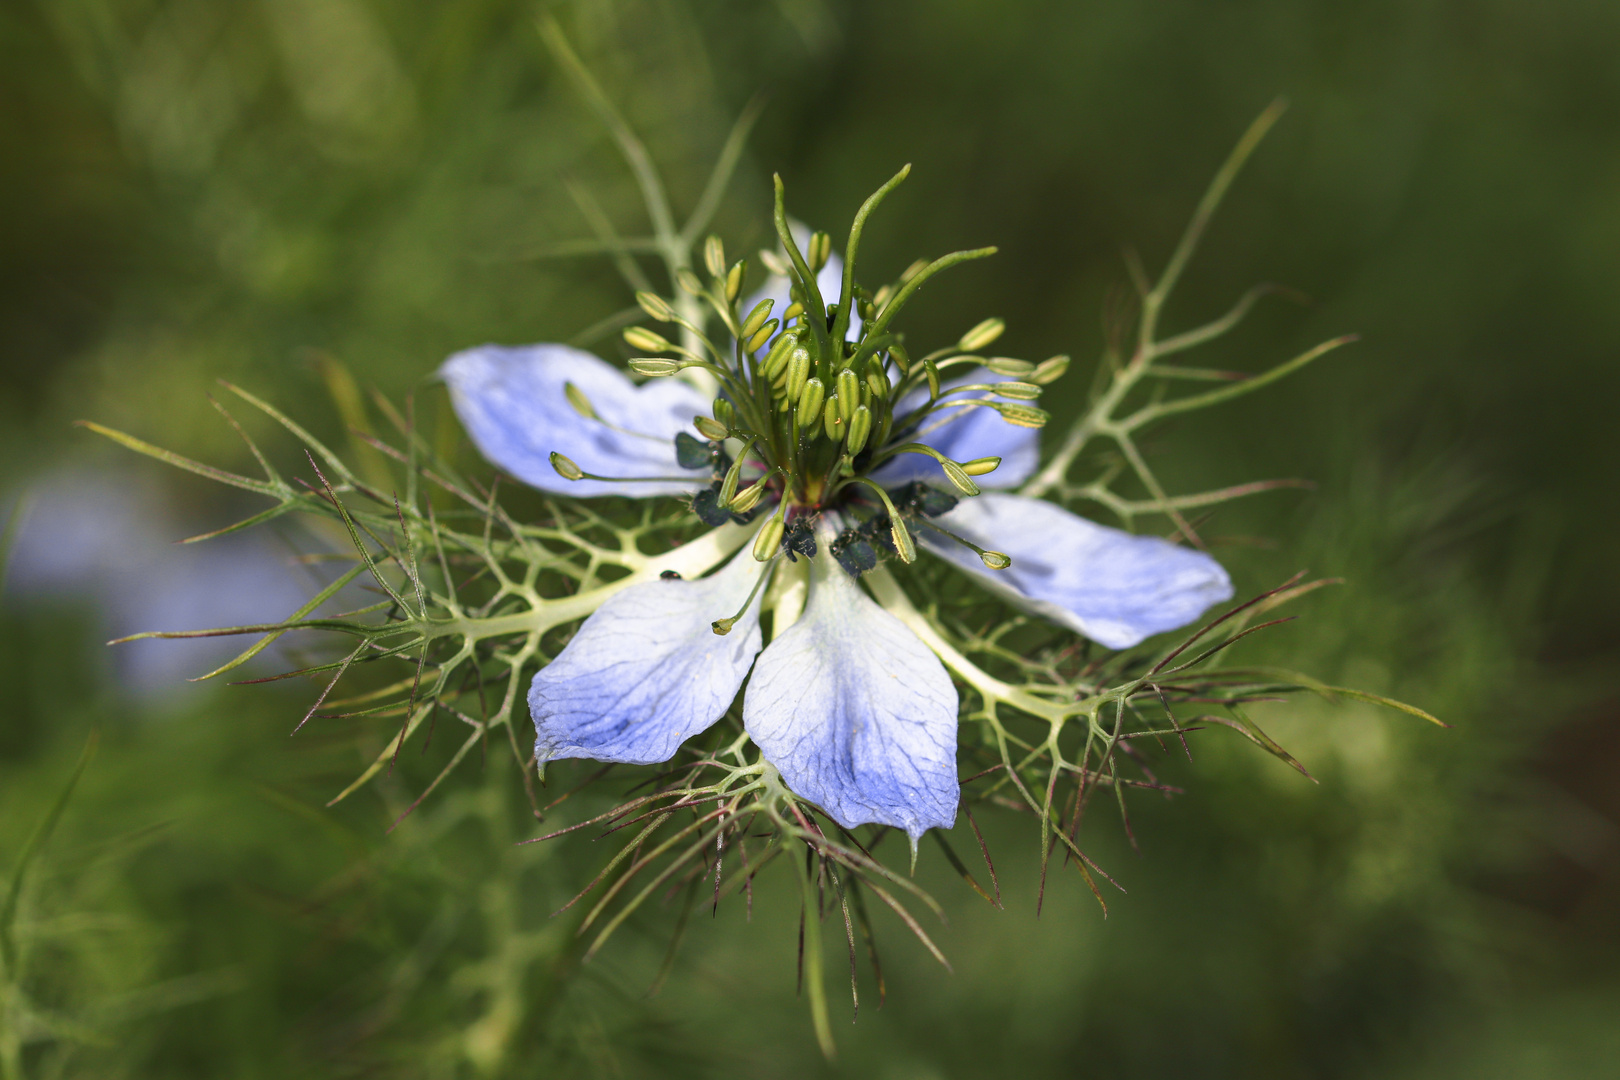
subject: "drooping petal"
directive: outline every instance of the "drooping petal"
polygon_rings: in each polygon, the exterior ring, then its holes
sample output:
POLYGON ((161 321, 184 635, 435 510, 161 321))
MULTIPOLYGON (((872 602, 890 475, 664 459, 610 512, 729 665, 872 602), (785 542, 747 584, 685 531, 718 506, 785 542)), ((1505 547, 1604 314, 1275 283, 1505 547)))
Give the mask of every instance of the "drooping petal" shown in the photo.
POLYGON ((1234 592, 1225 570, 1209 555, 1150 536, 1139 536, 1093 523, 1049 502, 1003 493, 988 493, 965 500, 937 519, 940 525, 982 547, 1011 555, 1013 565, 1005 570, 990 570, 974 552, 923 527, 917 537, 932 551, 976 575, 984 585, 1024 608, 1113 648, 1127 648, 1152 635, 1189 624, 1213 604, 1230 599, 1234 592))
POLYGON ((711 577, 695 581, 657 580, 628 587, 605 602, 583 625, 558 658, 538 672, 527 696, 537 735, 536 751, 539 761, 579 756, 604 761, 646 764, 669 760, 683 741, 715 724, 731 704, 761 646, 757 598, 725 637, 713 633, 712 622, 736 615, 765 566, 743 552, 711 577))
POLYGON ((817 804, 844 827, 874 822, 901 828, 915 841, 927 828, 953 825, 960 791, 954 759, 957 740, 957 694, 941 662, 899 620, 874 602, 832 559, 825 543, 812 563, 810 597, 802 616, 766 648, 756 665, 743 702, 745 729, 794 793, 817 804))
POLYGON ((455 354, 440 367, 457 415, 484 457, 535 488, 580 497, 611 495, 638 497, 684 493, 705 485, 707 473, 680 468, 672 439, 710 406, 693 386, 675 378, 657 379, 636 387, 624 373, 589 353, 556 343, 517 347, 486 345, 455 354), (590 480, 568 481, 557 474, 549 459, 553 450, 568 456, 584 471, 610 477, 692 477, 692 481, 645 480, 617 483, 590 480), (567 398, 568 383, 582 392, 600 419, 582 417, 567 398))
MULTIPOLYGON (((980 487, 988 490, 1016 486, 1032 475, 1039 463, 1039 430, 1007 423, 995 410, 985 407, 969 407, 941 410, 926 419, 918 432, 907 440, 922 443, 959 462, 994 456, 1002 457, 1001 465, 992 473, 976 478, 980 487)), ((896 456, 873 473, 875 479, 889 487, 918 479, 942 487, 949 487, 940 465, 930 457, 909 453, 896 456)), ((967 385, 1011 381, 981 366, 966 376, 943 383, 942 390, 967 385)), ((906 394, 896 406, 896 422, 927 401, 926 389, 906 394)), ((947 400, 990 398, 991 393, 967 393, 947 400)))

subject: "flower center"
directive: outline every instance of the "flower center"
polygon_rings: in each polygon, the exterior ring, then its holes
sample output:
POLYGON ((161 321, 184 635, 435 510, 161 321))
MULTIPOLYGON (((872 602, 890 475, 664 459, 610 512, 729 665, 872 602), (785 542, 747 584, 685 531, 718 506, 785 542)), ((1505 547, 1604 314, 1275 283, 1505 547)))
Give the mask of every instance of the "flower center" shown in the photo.
POLYGON ((814 233, 802 253, 788 227, 778 180, 775 224, 785 257, 761 251, 768 269, 787 284, 786 295, 762 298, 745 312, 738 303, 748 261, 728 265, 720 240, 710 236, 704 247, 708 284, 686 269, 676 279, 685 296, 673 303, 647 291, 637 294, 638 303, 653 320, 680 328, 679 344, 646 327, 631 327, 623 336, 634 348, 665 356, 641 356, 629 365, 644 376, 669 376, 696 368, 719 389, 709 415, 693 418, 707 446, 687 434, 677 437, 677 459, 687 468, 716 465, 718 481, 693 504, 705 520, 770 511, 753 552, 760 560, 774 556, 782 544, 792 557, 795 532, 825 510, 840 510, 843 518, 888 531, 888 546, 910 563, 915 549, 905 520, 927 513, 925 491, 886 487, 884 469, 905 453, 931 457, 960 497, 980 494, 976 480, 1001 464, 999 456, 956 461, 923 440, 972 409, 989 408, 1014 425, 1039 428, 1048 415, 1033 405, 1045 382, 1060 375, 1064 357, 1042 364, 973 355, 1000 337, 1002 320, 985 319, 952 345, 913 360, 892 321, 930 276, 961 261, 994 253, 993 247, 915 263, 896 281, 871 293, 854 279, 855 258, 865 217, 906 174, 905 169, 864 203, 852 227, 840 275, 828 233, 814 233), (731 348, 721 349, 708 337, 705 303, 730 332, 731 348), (941 381, 944 377, 986 368, 995 381, 941 381))

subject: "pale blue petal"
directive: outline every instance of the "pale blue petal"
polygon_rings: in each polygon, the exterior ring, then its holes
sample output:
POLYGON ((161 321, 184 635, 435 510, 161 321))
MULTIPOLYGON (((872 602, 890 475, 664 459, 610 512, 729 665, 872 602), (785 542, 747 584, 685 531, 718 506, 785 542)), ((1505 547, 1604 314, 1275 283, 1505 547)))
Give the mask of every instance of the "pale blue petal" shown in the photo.
POLYGON ((684 740, 710 727, 728 710, 761 645, 757 599, 728 635, 715 635, 710 623, 736 614, 765 566, 744 552, 711 577, 695 581, 659 580, 631 586, 609 599, 583 625, 558 658, 537 673, 527 697, 537 734, 537 760, 576 757, 641 764, 668 761, 684 740))
MULTIPOLYGON (((995 410, 983 406, 949 410, 929 416, 919 433, 906 438, 929 446, 958 463, 996 455, 1003 459, 996 471, 976 479, 982 489, 1015 487, 1033 474, 1039 463, 1039 430, 1007 423, 995 410)), ((907 453, 899 455, 874 472, 874 478, 889 488, 916 479, 948 489, 949 485, 939 464, 925 455, 907 453)), ((942 390, 969 384, 996 383, 1012 380, 981 367, 964 377, 943 384, 942 390)), ((927 402, 926 389, 907 394, 896 406, 896 419, 927 402)), ((988 393, 960 394, 960 398, 986 399, 993 396, 988 393)))
POLYGON ((843 827, 875 823, 901 828, 914 840, 930 827, 950 828, 954 823, 960 788, 956 773, 957 696, 950 677, 936 656, 894 616, 875 603, 832 559, 825 543, 813 563, 810 596, 802 617, 770 644, 759 659, 745 695, 744 720, 748 733, 794 793, 819 805, 843 827))
POLYGON ((486 345, 454 354, 440 369, 460 421, 485 458, 526 483, 543 490, 580 497, 611 495, 639 497, 685 493, 706 485, 709 475, 680 468, 675 457, 673 437, 690 426, 695 416, 709 412, 709 401, 694 387, 676 378, 656 379, 637 387, 623 372, 587 352, 556 343, 516 347, 486 345), (610 477, 692 477, 692 481, 642 480, 624 483, 564 479, 554 471, 549 456, 554 450, 568 456, 584 471, 610 477), (571 383, 584 393, 601 420, 583 418, 566 399, 566 385, 571 383))
POLYGON ((1154 537, 1134 535, 1088 521, 1050 502, 1008 494, 988 493, 961 501, 954 510, 936 519, 940 525, 984 548, 1005 553, 1014 560, 1009 570, 987 569, 975 553, 924 527, 915 532, 930 550, 976 575, 986 586, 1022 607, 1112 648, 1127 648, 1154 634, 1188 625, 1214 604, 1231 599, 1234 590, 1224 569, 1210 555, 1154 537))

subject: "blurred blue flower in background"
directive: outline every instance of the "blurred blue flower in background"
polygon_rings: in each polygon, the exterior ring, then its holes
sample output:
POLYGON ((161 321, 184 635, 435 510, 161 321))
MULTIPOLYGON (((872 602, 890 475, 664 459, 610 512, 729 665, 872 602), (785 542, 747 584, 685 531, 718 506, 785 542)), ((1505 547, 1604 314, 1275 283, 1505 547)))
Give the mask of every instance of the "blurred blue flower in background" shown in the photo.
MULTIPOLYGON (((69 469, 34 482, 8 570, 6 585, 12 595, 36 603, 65 600, 93 603, 108 637, 150 630, 194 630, 200 627, 278 622, 308 599, 308 577, 289 566, 289 552, 264 532, 246 532, 216 538, 208 544, 179 546, 185 527, 165 504, 160 489, 131 476, 69 469)), ((112 653, 121 685, 152 701, 166 701, 187 690, 186 678, 201 674, 242 650, 239 642, 228 636, 176 641, 143 640, 127 643, 112 653)))

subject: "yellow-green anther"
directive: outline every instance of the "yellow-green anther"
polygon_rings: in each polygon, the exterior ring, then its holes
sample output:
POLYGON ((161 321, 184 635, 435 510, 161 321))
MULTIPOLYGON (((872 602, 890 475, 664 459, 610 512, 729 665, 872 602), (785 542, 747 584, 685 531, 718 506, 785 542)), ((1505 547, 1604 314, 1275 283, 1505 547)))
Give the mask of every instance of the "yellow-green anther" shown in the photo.
POLYGON ((774 381, 788 364, 790 356, 797 344, 797 331, 788 331, 779 336, 766 357, 763 370, 766 376, 774 381))
POLYGON ((963 468, 957 463, 948 459, 940 458, 939 463, 947 478, 960 493, 966 496, 975 496, 980 494, 980 490, 963 468))
POLYGON ((886 307, 888 302, 894 295, 896 291, 895 287, 891 284, 887 284, 880 288, 876 294, 872 297, 872 304, 875 310, 880 312, 886 307))
POLYGON ((596 419, 596 414, 588 398, 576 385, 568 381, 565 385, 565 396, 570 404, 581 417, 588 419, 596 419))
POLYGON ((929 260, 920 258, 912 263, 900 276, 899 281, 902 285, 908 282, 929 265, 929 260))
POLYGON ((937 366, 933 360, 926 358, 924 360, 926 378, 930 393, 930 399, 938 399, 940 392, 940 380, 937 366))
POLYGON ((913 563, 916 558, 915 546, 911 536, 905 525, 897 516, 891 519, 891 538, 902 561, 907 564, 913 563))
POLYGON ((716 398, 713 403, 712 414, 716 421, 729 428, 734 426, 735 412, 731 402, 723 398, 716 398))
POLYGON ((675 312, 663 298, 653 293, 646 291, 638 291, 635 296, 640 307, 652 318, 661 322, 671 322, 675 317, 675 312))
POLYGON ((583 472, 574 461, 562 454, 554 451, 549 454, 551 465, 557 473, 565 479, 572 481, 583 478, 583 472))
POLYGON ((717 500, 720 505, 727 506, 733 501, 736 495, 744 459, 747 455, 746 451, 736 459, 723 477, 717 500))
POLYGON ((741 327, 741 337, 746 338, 752 337, 764 323, 769 316, 775 303, 774 299, 768 298, 759 302, 749 313, 744 320, 741 327))
POLYGON ((722 240, 717 236, 711 235, 706 238, 704 249, 704 258, 706 267, 713 278, 720 278, 726 273, 725 255, 722 240))
POLYGON ((812 427, 820 416, 825 397, 825 389, 823 383, 817 378, 812 377, 805 381, 798 397, 797 408, 798 425, 802 428, 812 427))
POLYGON ((1027 361, 1004 357, 993 357, 986 361, 986 367, 997 374, 1013 378, 1023 379, 1031 375, 1035 370, 1035 365, 1027 361))
POLYGON ((846 368, 838 373, 837 378, 836 394, 839 402, 839 415, 847 423, 852 416, 855 408, 859 403, 859 395, 860 385, 859 380, 853 370, 846 368))
POLYGON ((623 333, 623 339, 634 348, 649 352, 664 352, 671 351, 671 343, 666 339, 654 331, 641 327, 629 327, 623 333))
POLYGON ((751 354, 756 351, 771 339, 778 326, 777 320, 771 319, 758 328, 752 335, 748 335, 745 327, 745 351, 751 354))
POLYGON ((728 504, 728 509, 738 513, 746 513, 754 508, 761 500, 767 489, 763 479, 737 493, 728 504))
POLYGON ((703 294, 704 288, 701 280, 690 269, 682 268, 676 272, 676 282, 682 290, 694 296, 699 296, 703 294))
MULTIPOLYGON (((921 443, 911 442, 894 448, 896 452, 920 454, 931 458, 939 464, 953 486, 962 494, 968 496, 978 495, 980 490, 962 465, 948 458, 938 450, 921 443)), ((998 461, 1000 459, 980 459, 998 461)))
POLYGON ((1057 355, 1037 365, 1030 377, 1031 381, 1044 386, 1053 382, 1065 374, 1069 366, 1070 358, 1066 355, 1057 355))
POLYGON ((903 347, 897 344, 890 346, 888 350, 890 357, 894 359, 902 375, 908 374, 912 363, 909 355, 903 347))
POLYGON ((999 396, 1015 400, 1034 400, 1039 397, 1043 389, 1033 383, 1014 381, 995 384, 995 393, 999 396))
POLYGON ((856 409, 849 423, 849 429, 846 437, 847 452, 852 456, 860 453, 864 447, 870 433, 872 424, 872 415, 870 409, 863 405, 856 409))
POLYGON ((740 294, 746 270, 746 262, 739 260, 727 273, 725 281, 725 295, 728 302, 734 302, 740 294))
POLYGON ((965 538, 932 522, 923 521, 929 528, 962 545, 977 554, 988 569, 1003 570, 1012 566, 1013 559, 1005 553, 982 548, 965 538))
POLYGON ((724 439, 728 433, 728 428, 709 417, 698 416, 694 418, 694 427, 710 441, 724 439))
POLYGON ((629 365, 632 371, 645 376, 654 377, 675 375, 683 366, 677 361, 662 358, 650 357, 642 357, 630 360, 629 365))
POLYGON ((822 414, 823 423, 827 437, 830 441, 835 442, 839 441, 844 431, 844 422, 841 415, 838 396, 834 395, 826 401, 822 414))
POLYGON ((756 538, 752 547, 752 555, 756 561, 765 562, 774 555, 781 542, 785 526, 781 512, 771 517, 761 529, 756 538))
POLYGON ((831 251, 831 238, 829 234, 823 231, 818 231, 811 236, 807 256, 807 261, 813 273, 819 273, 824 268, 830 257, 831 251))
POLYGON ((1043 427, 1050 418, 1046 411, 1036 407, 1018 404, 997 402, 990 405, 1002 415, 1004 420, 1016 426, 1035 428, 1043 427))
POLYGON ((866 383, 873 397, 880 399, 886 398, 891 388, 890 384, 882 372, 874 369, 868 372, 866 379, 866 383))
POLYGON ((1003 460, 999 457, 985 457, 961 463, 962 470, 969 476, 980 476, 993 472, 1003 460))
POLYGON ((772 274, 781 277, 787 277, 790 273, 790 266, 783 256, 774 250, 762 249, 759 252, 760 261, 772 274))
POLYGON ((791 350, 787 367, 787 378, 785 388, 786 400, 795 402, 804 391, 810 368, 810 352, 801 345, 791 350))
POLYGON ((1001 336, 1005 328, 1004 322, 999 318, 989 318, 978 324, 964 334, 957 344, 958 349, 964 352, 975 352, 991 344, 1001 336))
POLYGON ((782 316, 784 324, 802 315, 805 309, 803 304, 799 302, 792 302, 785 310, 782 316))

